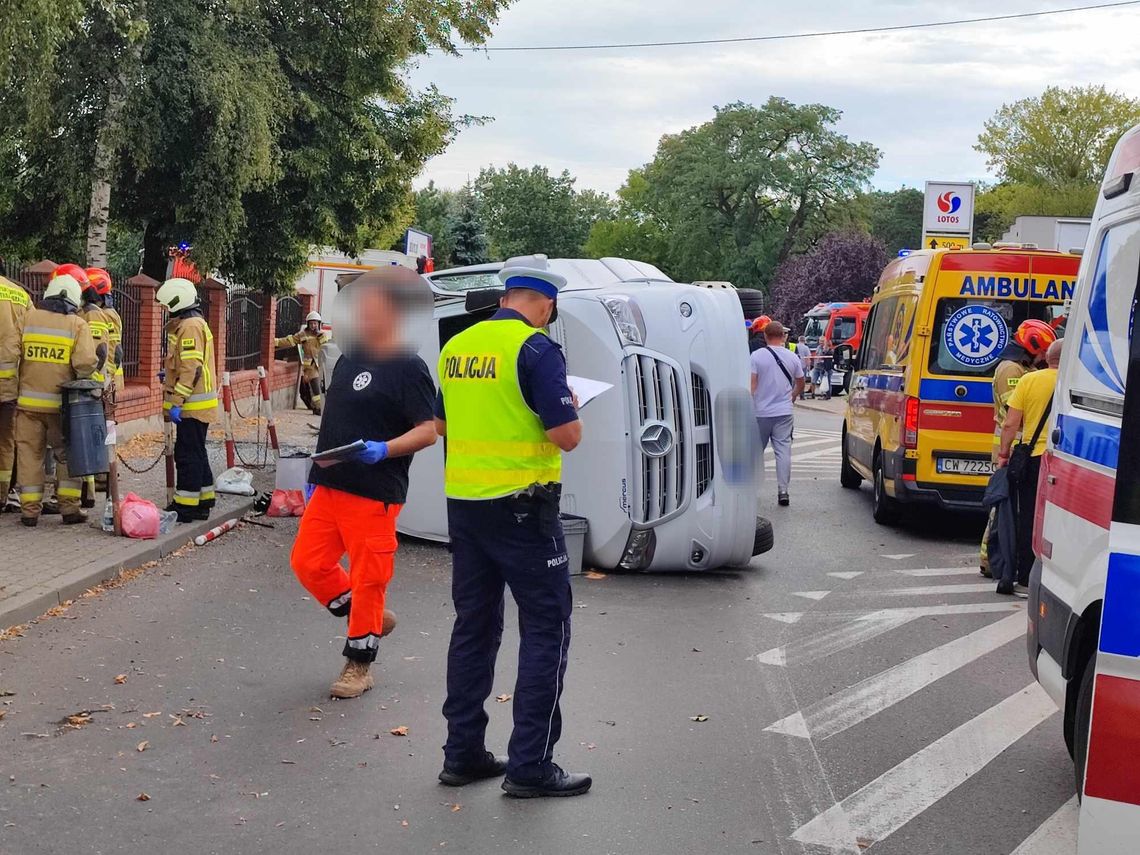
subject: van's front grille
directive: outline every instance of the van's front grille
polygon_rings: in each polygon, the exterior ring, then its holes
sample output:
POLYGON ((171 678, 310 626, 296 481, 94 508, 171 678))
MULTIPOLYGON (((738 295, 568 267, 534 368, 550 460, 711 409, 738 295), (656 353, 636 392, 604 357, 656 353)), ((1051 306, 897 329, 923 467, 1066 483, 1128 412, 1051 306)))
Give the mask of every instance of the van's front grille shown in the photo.
POLYGON ((639 523, 654 523, 680 510, 685 501, 687 441, 685 408, 687 403, 682 388, 682 375, 668 363, 645 354, 634 354, 625 359, 625 379, 633 409, 631 416, 631 439, 634 455, 631 519, 639 523))
POLYGON ((693 428, 709 428, 709 439, 705 441, 698 440, 695 445, 696 489, 697 497, 703 496, 711 486, 713 478, 713 455, 711 433, 711 397, 703 377, 695 372, 691 374, 693 405, 693 428))

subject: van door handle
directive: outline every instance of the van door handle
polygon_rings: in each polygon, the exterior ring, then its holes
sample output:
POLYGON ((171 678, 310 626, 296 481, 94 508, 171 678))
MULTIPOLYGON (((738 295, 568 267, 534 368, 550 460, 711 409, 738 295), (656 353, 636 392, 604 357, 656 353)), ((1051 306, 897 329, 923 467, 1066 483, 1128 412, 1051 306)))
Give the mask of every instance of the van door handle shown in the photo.
POLYGON ((1052 431, 1051 436, 1052 445, 1056 446, 1060 445, 1063 435, 1061 428, 1057 427, 1052 431))

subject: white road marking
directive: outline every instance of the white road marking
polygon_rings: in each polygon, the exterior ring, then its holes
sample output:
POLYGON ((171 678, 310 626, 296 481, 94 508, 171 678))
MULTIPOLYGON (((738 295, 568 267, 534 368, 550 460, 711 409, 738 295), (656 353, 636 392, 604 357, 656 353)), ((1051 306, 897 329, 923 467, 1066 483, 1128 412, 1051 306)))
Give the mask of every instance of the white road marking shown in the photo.
POLYGON ((920 569, 894 569, 893 572, 904 575, 915 577, 931 577, 960 575, 965 576, 975 576, 979 575, 979 567, 973 567, 926 568, 920 569))
POLYGON ((1078 836, 1079 804, 1076 795, 1059 809, 1010 855, 1073 855, 1077 852, 1078 836))
POLYGON ((828 576, 846 580, 851 580, 863 574, 863 571, 854 571, 850 572, 839 572, 827 573, 828 576))
MULTIPOLYGON (((793 442, 792 447, 793 451, 799 449, 813 446, 828 445, 834 445, 837 440, 831 439, 812 439, 801 441, 797 440, 793 442)), ((770 447, 765 450, 766 455, 770 457, 774 455, 774 450, 770 447)))
POLYGON ((832 592, 828 590, 818 590, 814 591, 807 591, 793 592, 793 595, 817 601, 823 599, 832 592))
POLYGON ((915 556, 912 552, 911 554, 905 554, 883 555, 881 557, 892 560, 902 560, 907 558, 911 558, 915 556))
POLYGON ((974 775, 1032 729, 1057 713, 1055 704, 1037 684, 1033 683, 922 749, 795 831, 791 838, 800 843, 849 850, 852 845, 864 849, 889 836, 974 775), (840 833, 840 815, 845 816, 855 839, 840 833))
MULTIPOLYGON (((824 658, 879 636, 918 618, 979 613, 1023 612, 1026 604, 1023 600, 1012 603, 945 604, 933 606, 883 609, 872 612, 826 611, 814 611, 811 616, 848 617, 850 621, 839 626, 803 637, 751 657, 758 662, 783 667, 789 664, 802 664, 824 658)), ((790 613, 802 617, 804 613, 790 613)))
POLYGON ((834 694, 769 726, 764 730, 804 738, 827 739, 879 713, 988 653, 1024 635, 1026 628, 1026 617, 1021 614, 1014 614, 906 661, 834 694))
POLYGON ((792 624, 797 623, 803 616, 803 612, 786 612, 784 613, 770 613, 764 614, 765 617, 785 623, 792 624))
POLYGON ((869 590, 863 591, 864 594, 880 594, 886 596, 898 596, 956 594, 994 592, 996 587, 993 581, 980 583, 920 586, 905 588, 869 590))

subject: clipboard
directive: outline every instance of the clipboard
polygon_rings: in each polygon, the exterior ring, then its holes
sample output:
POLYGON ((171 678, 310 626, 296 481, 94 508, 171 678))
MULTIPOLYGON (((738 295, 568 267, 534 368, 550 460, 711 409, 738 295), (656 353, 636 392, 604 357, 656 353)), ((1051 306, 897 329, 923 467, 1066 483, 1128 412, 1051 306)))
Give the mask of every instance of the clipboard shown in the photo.
POLYGON ((322 468, 327 468, 352 459, 367 447, 362 439, 352 443, 316 453, 310 456, 313 463, 322 468))

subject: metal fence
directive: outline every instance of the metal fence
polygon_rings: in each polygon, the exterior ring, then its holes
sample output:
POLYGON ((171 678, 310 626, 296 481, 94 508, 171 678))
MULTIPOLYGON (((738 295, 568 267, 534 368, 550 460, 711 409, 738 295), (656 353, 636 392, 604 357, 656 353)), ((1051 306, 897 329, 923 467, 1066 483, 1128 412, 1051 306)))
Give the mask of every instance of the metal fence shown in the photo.
POLYGON ((233 372, 256 369, 262 361, 261 350, 261 329, 265 296, 261 294, 242 289, 229 291, 227 298, 226 317, 226 370, 233 372))
POLYGON ((113 300, 115 308, 121 316, 123 325, 122 347, 124 352, 123 361, 124 376, 128 379, 138 379, 140 364, 140 336, 142 300, 139 287, 126 284, 127 276, 114 277, 113 292, 113 300))

